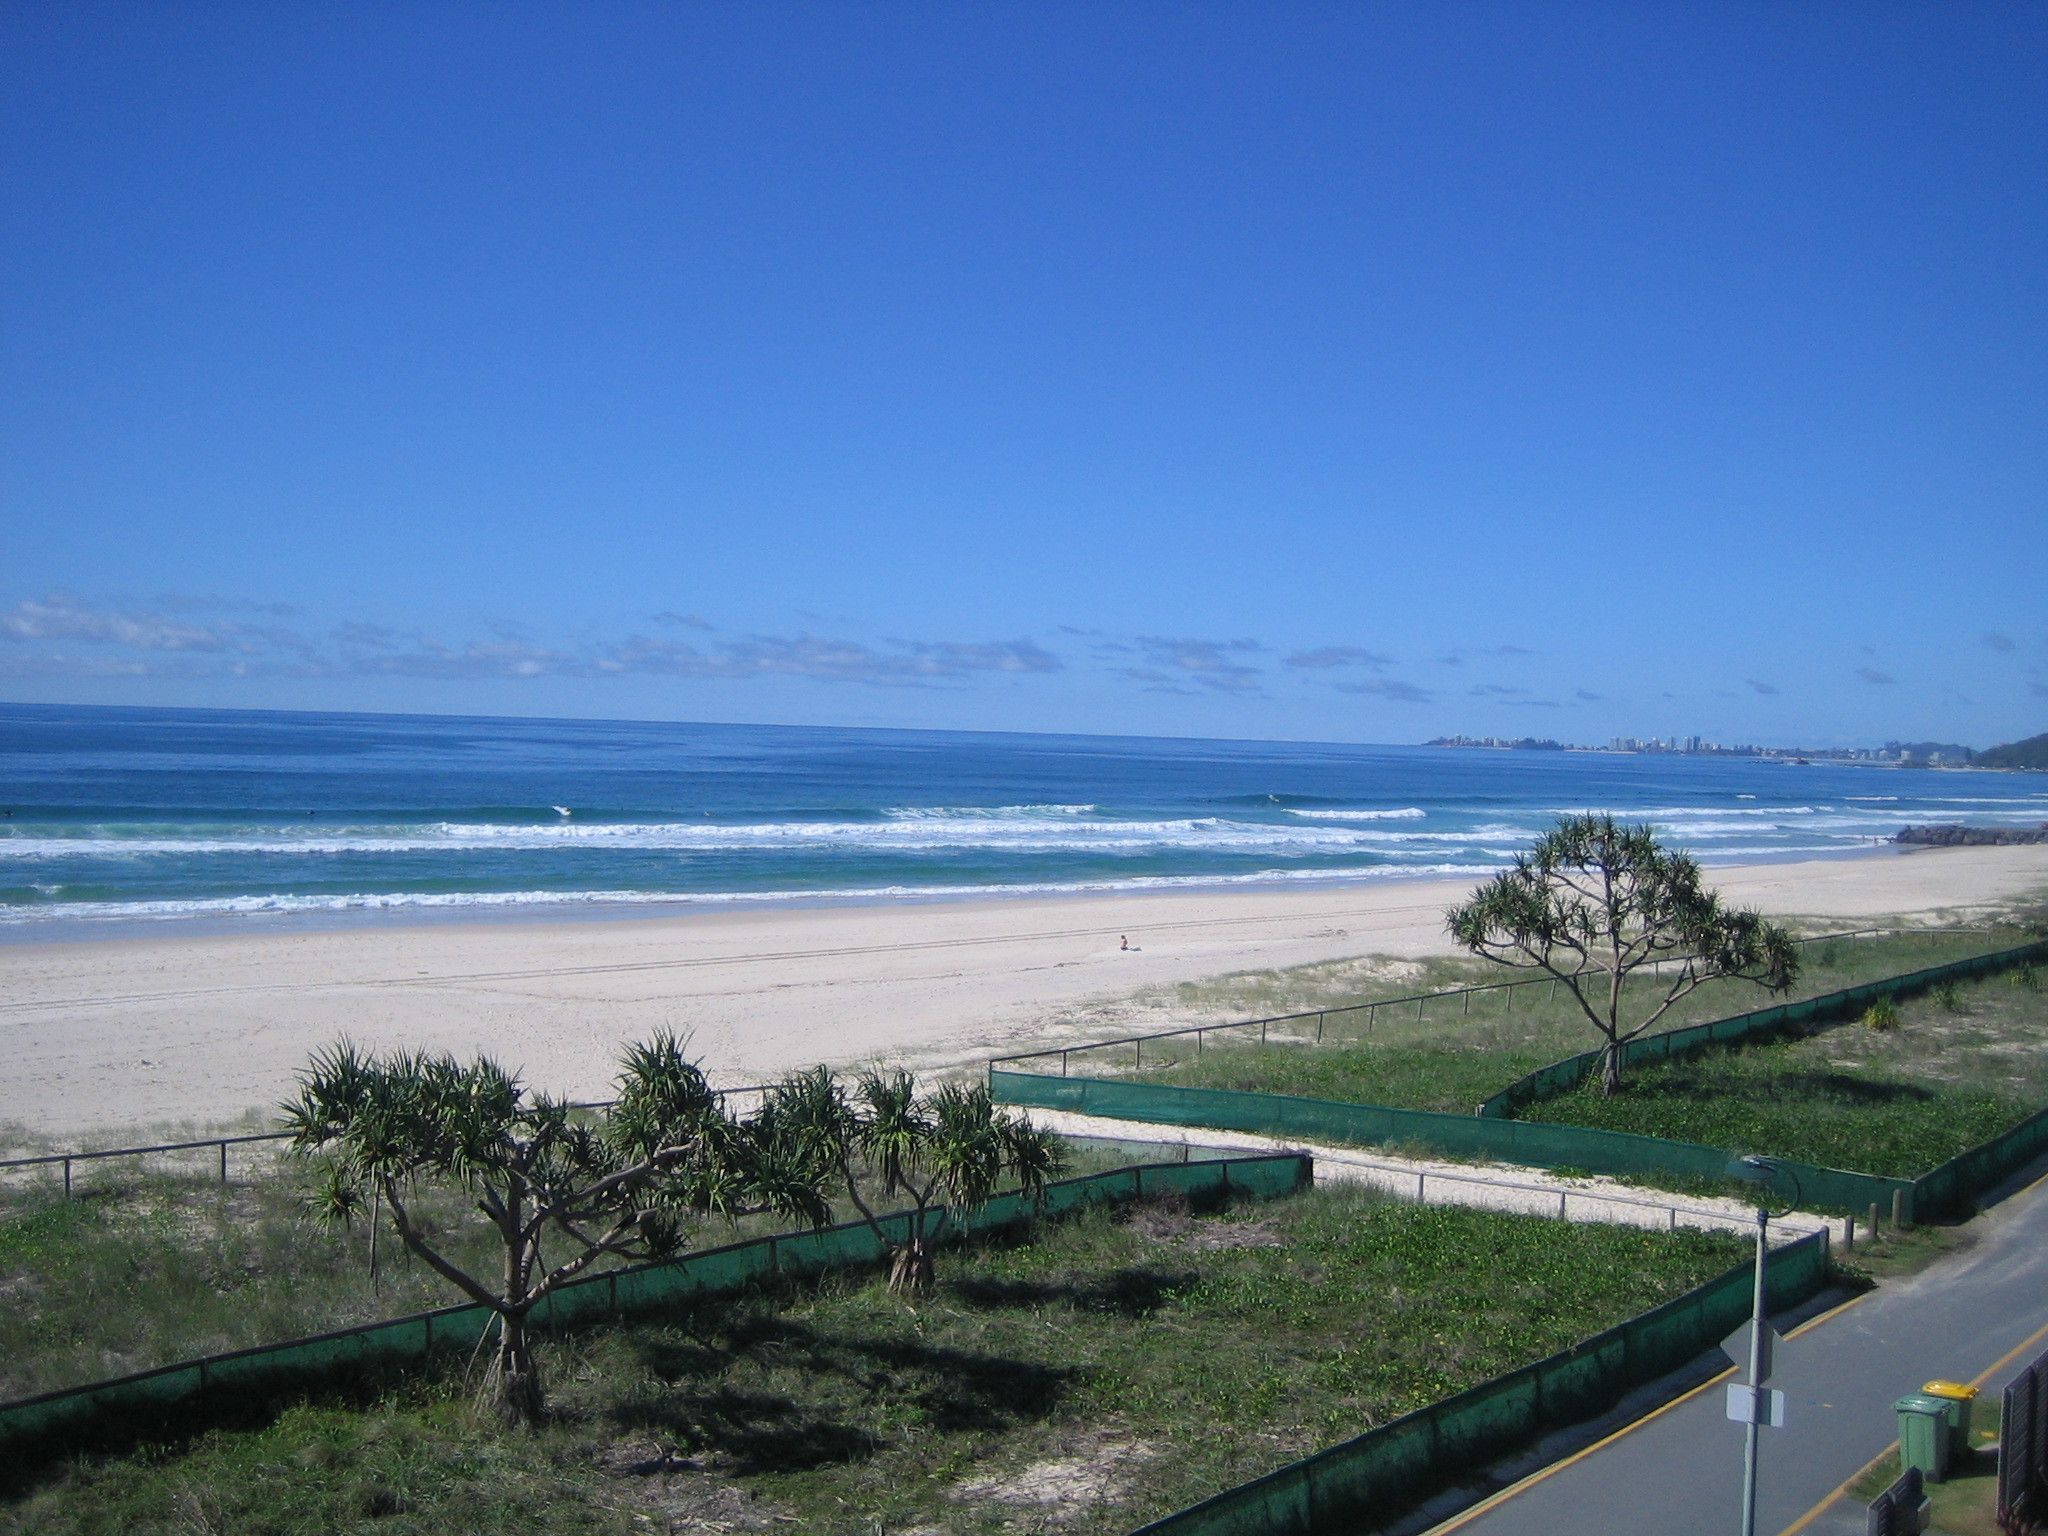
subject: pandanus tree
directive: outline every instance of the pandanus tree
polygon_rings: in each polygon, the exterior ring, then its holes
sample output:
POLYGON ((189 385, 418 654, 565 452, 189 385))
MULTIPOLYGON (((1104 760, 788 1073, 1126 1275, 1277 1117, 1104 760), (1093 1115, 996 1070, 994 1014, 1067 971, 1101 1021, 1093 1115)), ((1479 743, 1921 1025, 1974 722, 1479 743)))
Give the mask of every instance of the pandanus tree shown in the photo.
POLYGON ((940 1207, 972 1212, 1010 1183, 1035 1200, 1064 1167, 1058 1138, 995 1108, 985 1085, 944 1084, 921 1094, 911 1074, 900 1071, 862 1073, 851 1094, 823 1067, 787 1078, 771 1092, 763 1112, 779 1145, 805 1148, 889 1249, 891 1291, 910 1300, 930 1295, 935 1282, 934 1252, 940 1207), (905 1203, 903 1228, 893 1231, 881 1207, 899 1199, 905 1203))
POLYGON ((528 1090, 492 1060, 408 1053, 368 1056, 346 1041, 318 1053, 300 1076, 300 1096, 283 1108, 292 1150, 317 1170, 310 1202, 320 1216, 344 1224, 382 1209, 408 1251, 497 1318, 498 1346, 483 1394, 510 1423, 531 1422, 544 1402, 528 1336, 533 1309, 601 1259, 663 1257, 679 1251, 701 1219, 770 1209, 817 1224, 829 1215, 813 1161, 780 1142, 759 1117, 745 1121, 728 1114, 676 1037, 665 1034, 625 1052, 612 1106, 587 1112, 528 1090), (462 1261, 440 1228, 414 1210, 422 1189, 460 1191, 497 1237, 498 1273, 462 1261))
POLYGON ((1475 889, 1470 899, 1446 913, 1449 933, 1470 952, 1510 966, 1546 972, 1561 982, 1603 1040, 1600 1068, 1603 1095, 1620 1091, 1623 1045, 1659 1022, 1684 997, 1716 977, 1739 978, 1782 992, 1798 975, 1798 954, 1788 934, 1753 911, 1730 908, 1705 885, 1695 860, 1659 846, 1649 826, 1623 826, 1608 815, 1564 816, 1507 870, 1475 889), (1625 981, 1648 966, 1657 980, 1637 1017, 1626 1017, 1625 981))

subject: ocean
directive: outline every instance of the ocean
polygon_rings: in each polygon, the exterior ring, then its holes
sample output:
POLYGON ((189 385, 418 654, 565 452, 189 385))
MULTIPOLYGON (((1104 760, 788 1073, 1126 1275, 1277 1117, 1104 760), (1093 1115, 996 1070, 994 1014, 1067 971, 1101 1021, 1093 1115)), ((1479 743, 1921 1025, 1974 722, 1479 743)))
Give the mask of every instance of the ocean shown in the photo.
POLYGON ((198 919, 269 925, 368 914, 590 911, 747 902, 869 901, 1481 875, 1502 865, 1561 812, 1595 807, 1647 822, 1707 864, 1869 853, 1905 822, 2037 823, 2048 818, 2048 796, 2037 777, 1679 756, 794 727, 0 705, 0 934, 19 938, 198 919))

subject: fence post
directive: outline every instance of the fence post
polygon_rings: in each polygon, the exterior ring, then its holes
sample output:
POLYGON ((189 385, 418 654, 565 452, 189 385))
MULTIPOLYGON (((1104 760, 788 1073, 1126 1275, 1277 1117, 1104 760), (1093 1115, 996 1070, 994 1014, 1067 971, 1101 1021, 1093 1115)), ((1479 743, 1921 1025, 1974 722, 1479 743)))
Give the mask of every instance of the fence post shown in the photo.
POLYGON ((1417 1006, 1416 1023, 1422 1023, 1424 1016, 1424 1010, 1426 1002, 1426 995, 1417 997, 1417 1006))
POLYGON ((1060 1050, 1061 1070, 1061 1075, 1064 1079, 1068 1074, 1068 1058, 1069 1052, 1065 1049, 1060 1050))
POLYGON ((72 1194, 72 1161, 68 1156, 63 1159, 63 1178, 65 1198, 70 1198, 72 1194))
POLYGON ((1317 1017, 1317 1027, 1316 1040, 1318 1044, 1322 1043, 1324 1037, 1325 1017, 1324 1012, 1319 1010, 1317 1017))
POLYGON ((1142 1036, 1134 1040, 1135 1054, 1134 1066, 1142 1066, 1142 1036))
POLYGON ((1469 1017, 1471 1009, 1471 1001, 1472 993, 1469 989, 1464 992, 1464 998, 1463 1015, 1469 1017))
POLYGON ((1892 1220, 1895 1229, 1901 1229, 1907 1224, 1905 1214, 1905 1190, 1895 1188, 1892 1192, 1892 1220))
POLYGON ((1376 1017, 1377 1003, 1369 1005, 1368 1012, 1368 1031, 1372 1030, 1376 1017))
POLYGON ((1870 1237, 1874 1240, 1878 1231, 1879 1213, 1879 1204, 1874 1201, 1869 1204, 1867 1228, 1870 1237))
POLYGON ((1268 1043, 1268 1021, 1260 1020, 1261 1041, 1262 1045, 1268 1043))
POLYGON ((219 1144, 219 1180, 224 1185, 228 1182, 227 1165, 227 1143, 224 1138, 219 1144))
POLYGON ((1202 1053, 1207 1029, 1197 1029, 1195 1036, 1195 1054, 1199 1060, 1202 1053))

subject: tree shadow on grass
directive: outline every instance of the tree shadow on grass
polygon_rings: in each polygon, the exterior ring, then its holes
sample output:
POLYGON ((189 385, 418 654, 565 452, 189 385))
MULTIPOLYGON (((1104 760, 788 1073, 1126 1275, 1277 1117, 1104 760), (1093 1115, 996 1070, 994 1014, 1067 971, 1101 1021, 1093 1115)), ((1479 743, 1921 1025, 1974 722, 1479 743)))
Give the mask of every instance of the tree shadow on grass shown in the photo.
POLYGON ((1732 1083, 1712 1075, 1693 1076, 1671 1073, 1649 1081, 1624 1081, 1623 1094, 1647 1101, 1658 1099, 1691 1102, 1767 1097, 1775 1101, 1811 1103, 1817 1101, 1863 1106, 1929 1102, 1937 1097, 1937 1090, 1913 1083, 1872 1079, 1848 1073, 1815 1068, 1783 1073, 1764 1083, 1746 1079, 1732 1083))
POLYGON ((1081 1311, 1135 1318, 1149 1317, 1200 1280, 1194 1271, 1169 1271, 1148 1267, 1121 1269, 1086 1279, 1071 1279, 1055 1283, 970 1278, 949 1284, 948 1292, 971 1308, 986 1310, 1059 1306, 1081 1311))
POLYGON ((638 1348, 642 1364, 660 1384, 609 1410, 608 1416, 619 1429, 661 1434, 740 1473, 801 1470, 862 1459, 884 1448, 883 1439, 858 1421, 869 1403, 884 1401, 914 1409, 919 1420, 935 1432, 996 1432, 1048 1416, 1082 1375, 1080 1369, 948 1347, 912 1337, 880 1337, 850 1332, 827 1332, 787 1318, 759 1314, 740 1320, 722 1349, 693 1340, 649 1338, 638 1348), (720 1377, 754 1367, 820 1384, 812 1400, 740 1385, 720 1377))

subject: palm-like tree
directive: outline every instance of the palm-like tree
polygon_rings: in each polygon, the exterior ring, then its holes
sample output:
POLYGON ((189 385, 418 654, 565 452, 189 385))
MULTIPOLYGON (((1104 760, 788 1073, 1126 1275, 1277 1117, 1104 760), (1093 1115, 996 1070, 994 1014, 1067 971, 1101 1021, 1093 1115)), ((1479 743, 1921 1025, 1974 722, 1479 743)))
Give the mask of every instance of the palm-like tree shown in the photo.
POLYGON ((1700 867, 1692 858, 1660 848, 1649 826, 1621 826, 1610 816, 1584 815, 1564 817, 1509 869, 1475 889, 1468 901, 1446 913, 1448 931, 1467 950, 1510 966, 1541 970, 1560 980, 1602 1038, 1602 1094, 1620 1091, 1622 1046, 1657 1023, 1683 997, 1717 976, 1745 979, 1779 992, 1789 987, 1798 973, 1798 954, 1788 933, 1752 911, 1729 908, 1703 884, 1700 867), (1662 961, 1676 962, 1670 980, 1644 1016, 1629 1023, 1623 1020, 1624 984, 1629 974, 1662 961))
POLYGON ((292 1150, 319 1170, 311 1204, 323 1218, 346 1223, 381 1206, 407 1249, 497 1318, 500 1341, 484 1390, 508 1422, 531 1422, 544 1404, 526 1327, 534 1307, 603 1257, 661 1257, 676 1252, 700 1219, 769 1208, 821 1224, 829 1211, 810 1160, 797 1156, 762 1123, 729 1116, 678 1039, 665 1034, 624 1054, 616 1103, 595 1114, 575 1115, 564 1102, 527 1093, 519 1079, 485 1056, 469 1062, 418 1053, 367 1056, 345 1040, 317 1054, 300 1077, 300 1094, 283 1108, 292 1150), (411 1207, 419 1189, 434 1185, 462 1190, 501 1240, 502 1269, 495 1278, 462 1266, 411 1207))
POLYGON ((826 1068, 786 1078, 771 1094, 763 1114, 779 1144, 801 1149, 844 1188, 851 1203, 890 1251, 890 1290, 912 1300, 933 1290, 936 1217, 942 1205, 967 1212, 982 1206, 1009 1180, 1035 1200, 1064 1167, 1058 1138, 995 1108, 985 1085, 944 1084, 922 1094, 908 1071, 868 1071, 859 1078, 851 1098, 826 1068), (868 1198, 872 1189, 906 1200, 906 1236, 896 1237, 868 1198))

